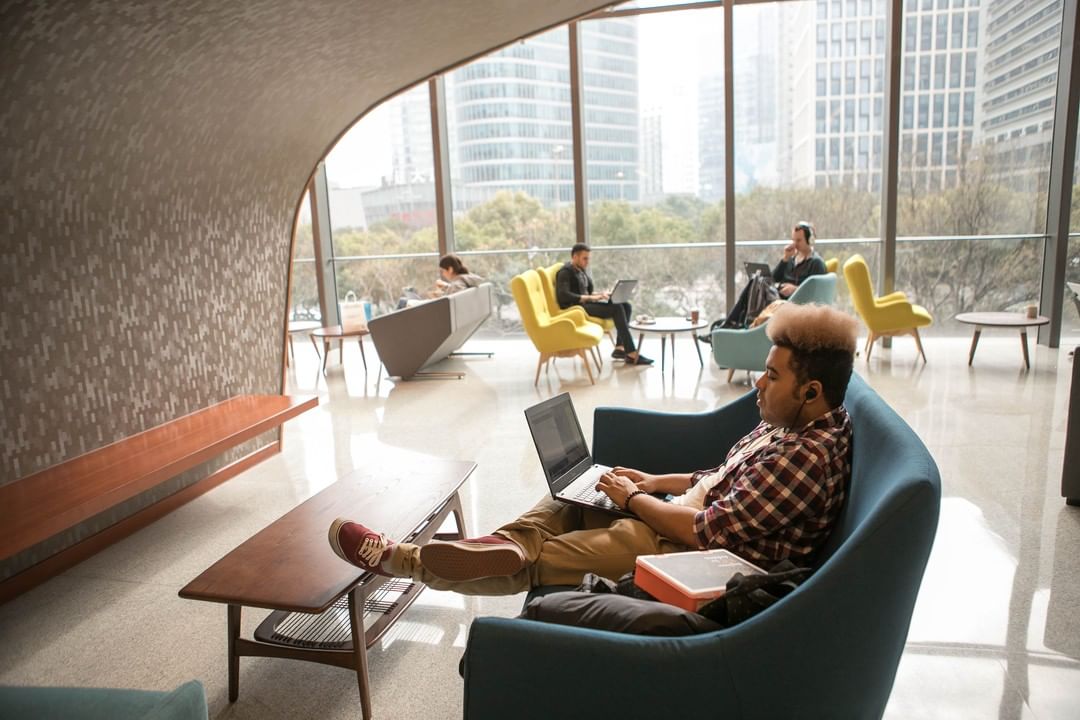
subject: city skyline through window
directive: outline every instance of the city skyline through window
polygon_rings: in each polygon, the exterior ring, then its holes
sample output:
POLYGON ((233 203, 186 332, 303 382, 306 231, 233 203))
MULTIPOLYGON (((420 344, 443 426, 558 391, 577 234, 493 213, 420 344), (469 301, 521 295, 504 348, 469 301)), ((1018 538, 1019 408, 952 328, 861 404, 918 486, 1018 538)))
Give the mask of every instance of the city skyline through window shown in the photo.
MULTIPOLYGON (((574 148, 568 25, 514 43, 446 74, 445 114, 453 233, 449 247, 470 257, 471 269, 502 284, 525 266, 553 262, 577 239, 576 215, 582 214, 593 247, 615 247, 597 267, 621 277, 644 265, 667 277, 652 279, 656 312, 679 312, 692 303, 711 314, 722 313, 726 221, 725 190, 729 181, 735 193, 736 285, 743 260, 775 260, 795 220, 809 220, 817 229, 821 255, 843 259, 857 251, 878 268, 885 121, 887 9, 885 1, 790 0, 786 2, 735 4, 733 19, 733 128, 724 128, 723 6, 586 19, 577 24, 581 46, 582 149, 574 148), (725 177, 726 132, 734 133, 733 176, 725 177), (574 164, 582 156, 583 208, 578 208, 574 164), (654 251, 644 246, 702 244, 701 249, 654 251), (676 293, 684 263, 695 269, 676 293), (691 288, 706 283, 714 298, 691 288)), ((1061 25, 1061 2, 1005 4, 974 0, 904 1, 901 15, 898 168, 896 287, 916 296, 936 317, 934 330, 947 327, 953 314, 974 308, 1014 309, 1038 298, 1061 25), (959 238, 931 243, 906 240, 911 237, 959 238)), ((349 130, 327 158, 336 254, 346 256, 336 239, 355 219, 380 242, 356 255, 437 255, 430 107, 426 83, 393 98, 349 130), (375 213, 334 199, 394 194, 398 212, 375 213)), ((430 279, 433 258, 377 260, 410 265, 412 285, 430 279)), ((390 286, 377 290, 346 282, 338 289, 392 297, 390 286)), ((620 5, 653 8, 666 2, 620 5)))

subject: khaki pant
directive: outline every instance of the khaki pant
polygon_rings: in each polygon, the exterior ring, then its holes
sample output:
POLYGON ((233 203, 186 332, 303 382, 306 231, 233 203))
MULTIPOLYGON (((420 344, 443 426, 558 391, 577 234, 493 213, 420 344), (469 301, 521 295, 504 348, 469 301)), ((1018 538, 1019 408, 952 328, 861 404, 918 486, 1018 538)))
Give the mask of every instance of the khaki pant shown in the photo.
POLYGON ((686 551, 687 547, 661 537, 644 523, 636 519, 618 518, 609 514, 569 505, 545 497, 530 510, 514 521, 499 528, 496 533, 513 541, 524 550, 527 567, 514 575, 455 582, 445 580, 430 573, 421 564, 419 546, 408 543, 400 543, 390 561, 391 569, 398 575, 411 578, 438 590, 450 590, 469 595, 513 595, 541 585, 578 585, 585 573, 592 572, 613 580, 632 570, 638 555, 686 551))

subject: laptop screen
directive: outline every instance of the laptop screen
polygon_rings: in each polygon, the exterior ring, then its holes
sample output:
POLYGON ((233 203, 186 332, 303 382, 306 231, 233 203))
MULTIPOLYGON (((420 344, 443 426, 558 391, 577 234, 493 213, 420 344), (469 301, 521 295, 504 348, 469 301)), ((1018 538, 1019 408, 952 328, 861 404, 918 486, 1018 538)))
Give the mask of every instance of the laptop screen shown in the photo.
POLYGON ((554 482, 571 469, 589 458, 589 452, 568 392, 526 409, 525 413, 539 457, 549 482, 554 482))
POLYGON ((638 281, 634 279, 619 279, 613 288, 610 295, 609 302, 619 304, 629 302, 633 295, 637 287, 638 281))
POLYGON ((771 278, 772 274, 772 270, 767 264, 758 262, 745 262, 744 266, 747 277, 753 277, 756 273, 760 273, 767 278, 771 278))

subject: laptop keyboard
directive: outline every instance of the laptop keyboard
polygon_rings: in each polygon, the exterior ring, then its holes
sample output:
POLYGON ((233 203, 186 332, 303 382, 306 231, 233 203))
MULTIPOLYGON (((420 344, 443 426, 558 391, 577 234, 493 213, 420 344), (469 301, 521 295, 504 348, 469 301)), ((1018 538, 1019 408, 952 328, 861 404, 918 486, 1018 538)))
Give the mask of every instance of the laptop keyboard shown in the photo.
POLYGON ((619 509, 604 492, 596 491, 594 487, 586 485, 572 497, 577 500, 601 507, 619 509))

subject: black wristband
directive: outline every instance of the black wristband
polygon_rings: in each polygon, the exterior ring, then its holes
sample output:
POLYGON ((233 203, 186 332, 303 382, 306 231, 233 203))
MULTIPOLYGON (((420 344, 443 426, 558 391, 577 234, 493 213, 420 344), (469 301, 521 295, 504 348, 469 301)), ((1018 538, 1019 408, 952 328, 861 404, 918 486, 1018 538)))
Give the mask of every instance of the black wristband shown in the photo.
POLYGON ((634 496, 649 494, 644 491, 639 489, 637 489, 629 493, 624 504, 624 510, 630 513, 630 501, 634 496))

